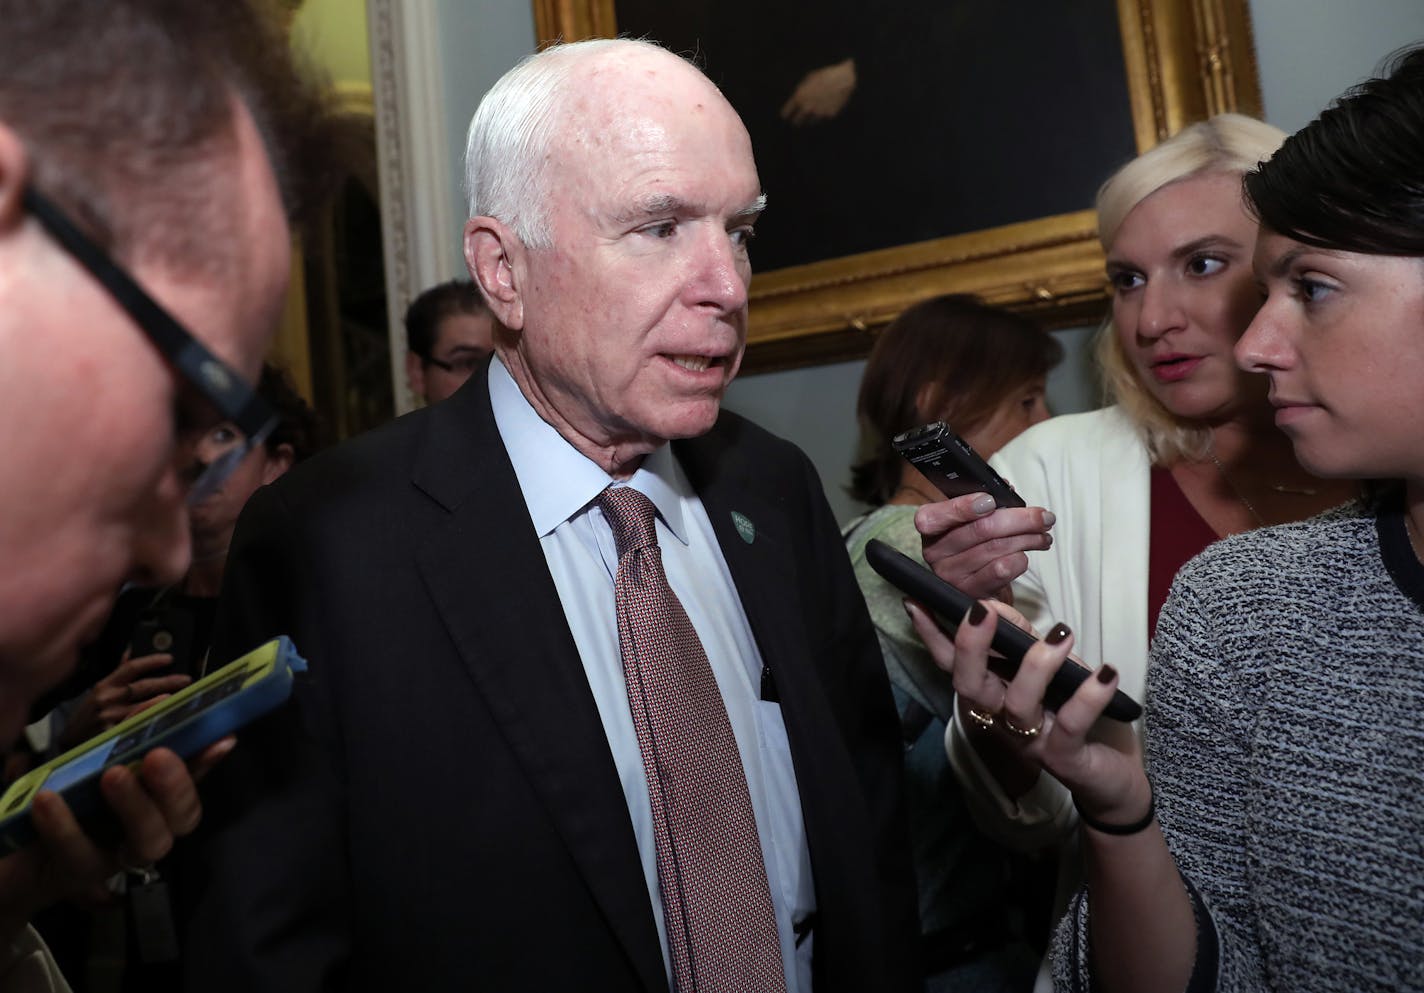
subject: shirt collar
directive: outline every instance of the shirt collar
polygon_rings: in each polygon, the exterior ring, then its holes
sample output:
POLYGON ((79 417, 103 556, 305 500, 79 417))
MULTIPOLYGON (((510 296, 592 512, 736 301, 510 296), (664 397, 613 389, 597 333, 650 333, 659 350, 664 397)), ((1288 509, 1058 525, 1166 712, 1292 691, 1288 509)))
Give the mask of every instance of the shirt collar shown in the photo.
MULTIPOLYGON (((583 512, 614 479, 569 443, 556 429, 540 418, 496 354, 491 362, 488 380, 493 414, 538 536, 543 539, 561 524, 583 512)), ((648 455, 626 484, 642 492, 653 502, 662 520, 677 539, 685 545, 689 542, 682 503, 695 498, 690 485, 672 453, 670 445, 664 444, 648 455)))

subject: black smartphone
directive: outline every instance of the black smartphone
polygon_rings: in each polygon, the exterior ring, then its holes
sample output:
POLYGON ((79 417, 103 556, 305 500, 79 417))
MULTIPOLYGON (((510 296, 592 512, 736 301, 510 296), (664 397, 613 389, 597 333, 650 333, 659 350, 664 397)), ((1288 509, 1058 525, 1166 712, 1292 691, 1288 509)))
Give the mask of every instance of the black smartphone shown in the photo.
POLYGON ((188 672, 192 663, 193 643, 195 635, 195 618, 191 612, 175 607, 169 607, 154 613, 145 612, 135 626, 129 645, 129 658, 135 658, 162 653, 172 654, 173 663, 160 670, 150 673, 149 677, 188 672))
MULTIPOLYGON (((932 571, 878 540, 872 539, 866 545, 866 558, 874 570, 894 586, 934 610, 951 631, 955 630, 975 601, 965 593, 936 576, 932 571)), ((988 669, 1008 681, 1016 674, 1026 652, 1036 641, 1032 636, 1000 617, 990 646, 1003 657, 989 656, 988 669)), ((1093 672, 1072 658, 1066 658, 1045 690, 1043 705, 1050 710, 1057 710, 1093 672)), ((1136 720, 1142 713, 1142 707, 1119 689, 1103 712, 1110 718, 1125 722, 1136 720)))
POLYGON ((917 427, 892 438, 892 446, 947 497, 951 498, 974 492, 985 492, 992 496, 999 507, 1025 507, 1025 502, 1001 476, 943 422, 939 421, 917 427))

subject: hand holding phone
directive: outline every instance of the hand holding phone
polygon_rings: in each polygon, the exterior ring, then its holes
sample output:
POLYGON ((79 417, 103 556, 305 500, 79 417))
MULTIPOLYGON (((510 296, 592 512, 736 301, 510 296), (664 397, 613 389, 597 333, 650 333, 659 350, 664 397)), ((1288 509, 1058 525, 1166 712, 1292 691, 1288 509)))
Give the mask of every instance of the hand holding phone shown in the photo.
POLYGON ((128 654, 131 659, 162 654, 170 655, 170 662, 166 671, 151 673, 151 675, 171 675, 195 670, 194 647, 196 622, 193 614, 188 610, 170 605, 164 609, 145 613, 136 624, 130 640, 128 654))
POLYGON ((172 674, 172 657, 165 654, 132 656, 127 651, 119 665, 95 684, 80 699, 60 731, 55 744, 64 752, 151 705, 155 699, 181 690, 193 682, 187 674, 172 674))
POLYGON ((1025 502, 1004 479, 941 420, 912 429, 893 438, 892 446, 948 498, 976 492, 988 493, 999 507, 1025 507, 1025 502))
POLYGON ((137 768, 112 767, 104 774, 100 792, 117 829, 97 837, 87 833, 60 796, 47 791, 36 798, 30 814, 40 842, 0 858, 0 942, 13 940, 37 911, 77 893, 95 890, 122 865, 147 865, 169 853, 175 840, 192 832, 201 818, 202 808, 195 782, 231 750, 236 740, 226 736, 187 763, 166 748, 148 752, 137 768))
MULTIPOLYGON (((879 540, 872 539, 866 546, 866 559, 874 570, 894 586, 933 610, 951 631, 955 630, 975 601, 966 594, 940 579, 932 572, 879 540)), ((1000 616, 991 645, 1003 658, 991 656, 988 662, 990 670, 1005 680, 1013 680, 1028 649, 1036 643, 1032 636, 1000 616)), ((1074 659, 1066 658, 1045 690, 1043 705, 1050 710, 1057 710, 1093 672, 1074 659)), ((1136 720, 1141 714, 1141 705, 1118 690, 1104 712, 1105 716, 1124 722, 1136 720)))
POLYGON ((261 647, 35 769, 16 781, 0 798, 0 851, 19 849, 35 838, 31 807, 40 791, 58 792, 79 819, 91 818, 102 810, 99 781, 107 769, 117 766, 136 767, 153 748, 167 748, 183 759, 195 755, 214 742, 285 701, 290 694, 296 672, 304 671, 307 665, 284 636, 261 647))
POLYGON ((975 596, 995 596, 1012 603, 1011 583, 1029 567, 1025 553, 1050 548, 1053 517, 1045 508, 1026 508, 1025 500, 966 443, 939 421, 896 435, 891 445, 944 494, 946 501, 925 506, 917 515, 916 524, 922 534, 924 559, 943 577, 948 578, 975 596), (979 499, 962 501, 957 498, 985 492, 994 502, 986 508, 979 499), (1011 508, 1007 514, 997 513, 1002 508, 1011 508))

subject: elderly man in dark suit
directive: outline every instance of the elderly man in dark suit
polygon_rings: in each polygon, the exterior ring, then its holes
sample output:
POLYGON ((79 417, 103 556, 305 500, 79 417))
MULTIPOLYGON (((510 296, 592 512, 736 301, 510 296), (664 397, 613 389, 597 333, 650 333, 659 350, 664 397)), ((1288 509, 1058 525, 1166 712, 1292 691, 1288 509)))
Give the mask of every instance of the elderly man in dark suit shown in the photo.
POLYGON ((735 112, 697 69, 654 45, 622 39, 555 47, 517 66, 487 94, 470 127, 466 260, 500 324, 495 357, 455 397, 316 459, 258 495, 240 523, 218 627, 226 655, 283 630, 309 655, 312 673, 295 706, 248 739, 247 762, 224 769, 232 804, 208 842, 189 954, 193 988, 207 990, 895 990, 912 988, 915 912, 901 805, 896 720, 872 630, 814 471, 796 448, 719 409, 745 347, 750 232, 763 204, 748 136, 735 112))

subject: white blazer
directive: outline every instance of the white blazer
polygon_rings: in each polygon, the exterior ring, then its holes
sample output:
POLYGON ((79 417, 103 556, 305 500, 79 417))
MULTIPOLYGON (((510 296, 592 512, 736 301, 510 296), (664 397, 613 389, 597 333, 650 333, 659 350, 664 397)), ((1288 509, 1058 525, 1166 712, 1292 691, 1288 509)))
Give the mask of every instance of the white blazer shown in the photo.
MULTIPOLYGON (((1030 506, 1046 507, 1056 515, 1051 550, 1029 553, 1029 570, 1013 584, 1014 604, 1042 635, 1056 622, 1068 624, 1075 636, 1074 652, 1093 666, 1107 660, 1120 671, 1120 689, 1140 703, 1144 698, 1148 653, 1147 595, 1150 512, 1150 464, 1146 447, 1136 427, 1118 407, 1050 418, 1017 437, 990 460, 1030 506)), ((1004 793, 969 743, 957 721, 951 722, 945 739, 950 760, 977 823, 987 834, 1019 850, 1034 851, 1067 842, 1078 821, 1067 789, 1045 772, 1031 791, 1015 800, 1004 793)))

